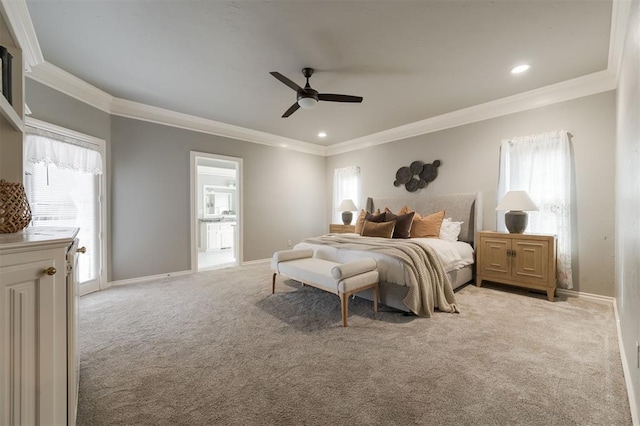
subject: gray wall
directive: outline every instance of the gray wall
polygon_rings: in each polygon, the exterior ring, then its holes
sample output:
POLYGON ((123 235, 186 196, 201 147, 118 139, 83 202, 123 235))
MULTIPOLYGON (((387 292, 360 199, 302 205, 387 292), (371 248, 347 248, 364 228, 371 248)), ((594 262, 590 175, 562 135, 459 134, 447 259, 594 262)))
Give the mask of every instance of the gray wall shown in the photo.
POLYGON ((110 281, 181 271, 190 269, 189 155, 191 150, 234 157, 243 158, 243 261, 270 258, 274 251, 286 248, 288 239, 296 242, 307 236, 317 235, 326 231, 325 208, 327 201, 324 190, 325 159, 322 157, 135 120, 112 116, 111 142, 112 156, 112 208, 113 274, 110 281))
MULTIPOLYGON (((640 340, 640 173, 638 169, 640 162, 640 38, 640 0, 634 0, 626 38, 617 95, 618 119, 617 123, 616 200, 616 295, 619 313, 623 347, 631 377, 631 386, 635 395, 636 409, 640 409, 640 370, 638 366, 638 350, 636 346, 640 340)), ((640 418, 635 418, 636 422, 640 422, 640 418)))
POLYGON ((410 194, 403 187, 397 188, 393 186, 396 170, 416 160, 431 162, 437 159, 442 161, 437 179, 420 192, 432 194, 464 192, 482 192, 484 197, 484 229, 496 230, 496 199, 499 165, 499 148, 502 139, 564 129, 573 134, 572 143, 574 152, 576 201, 576 229, 573 236, 574 290, 614 297, 614 199, 615 95, 613 91, 596 95, 402 140, 352 152, 329 157, 327 162, 326 185, 327 197, 331 194, 334 168, 358 164, 361 168, 363 196, 405 196, 410 194))
POLYGON ((269 258, 275 250, 287 248, 287 240, 297 241, 326 231, 324 179, 325 158, 312 155, 113 116, 32 80, 26 78, 26 101, 32 112, 32 117, 107 140, 107 197, 109 208, 107 222, 108 230, 108 281, 113 281, 181 271, 190 269, 189 154, 190 150, 243 158, 244 222, 243 261, 269 258))

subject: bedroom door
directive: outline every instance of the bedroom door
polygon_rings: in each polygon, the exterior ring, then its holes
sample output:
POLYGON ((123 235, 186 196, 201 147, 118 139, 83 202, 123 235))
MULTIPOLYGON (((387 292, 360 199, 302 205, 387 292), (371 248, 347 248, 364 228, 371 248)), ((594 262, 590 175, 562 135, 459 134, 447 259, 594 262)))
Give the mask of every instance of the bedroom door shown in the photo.
POLYGON ((207 153, 191 151, 191 226, 192 236, 191 240, 192 272, 236 266, 242 264, 242 159, 207 153))

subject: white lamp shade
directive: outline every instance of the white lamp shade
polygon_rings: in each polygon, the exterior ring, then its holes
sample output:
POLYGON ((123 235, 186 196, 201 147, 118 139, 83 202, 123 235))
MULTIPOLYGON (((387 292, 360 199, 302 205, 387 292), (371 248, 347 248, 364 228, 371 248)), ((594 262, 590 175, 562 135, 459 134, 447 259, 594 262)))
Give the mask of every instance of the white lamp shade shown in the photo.
POLYGON ((356 211, 358 210, 354 203, 351 199, 346 199, 341 202, 341 203, 338 208, 338 211, 356 211))
POLYGON ((311 97, 305 97, 298 99, 298 103, 301 108, 306 109, 310 109, 315 107, 318 101, 315 99, 311 97))
POLYGON ((538 208, 528 195, 526 191, 508 191, 505 195, 500 202, 496 208, 496 211, 537 211, 538 208))

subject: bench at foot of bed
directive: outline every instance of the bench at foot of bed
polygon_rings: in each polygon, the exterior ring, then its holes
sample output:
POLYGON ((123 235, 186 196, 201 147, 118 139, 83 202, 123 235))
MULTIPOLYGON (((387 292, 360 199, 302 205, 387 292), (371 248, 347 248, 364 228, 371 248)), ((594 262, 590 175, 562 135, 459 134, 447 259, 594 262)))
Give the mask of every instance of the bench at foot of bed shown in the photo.
POLYGON ((378 274, 376 261, 371 258, 364 259, 342 264, 313 257, 313 250, 309 249, 302 250, 285 250, 274 253, 272 261, 273 276, 272 281, 272 295, 275 291, 276 275, 280 274, 300 282, 340 296, 343 328, 348 326, 348 296, 370 288, 373 292, 374 313, 378 311, 378 274))

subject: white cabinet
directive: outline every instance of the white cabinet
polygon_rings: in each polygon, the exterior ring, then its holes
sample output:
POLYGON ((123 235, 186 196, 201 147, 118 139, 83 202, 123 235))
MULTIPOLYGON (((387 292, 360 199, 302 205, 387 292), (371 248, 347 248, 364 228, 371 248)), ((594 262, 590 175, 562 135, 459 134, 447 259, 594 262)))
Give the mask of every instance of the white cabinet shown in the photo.
POLYGON ((233 247, 235 238, 235 223, 223 222, 216 222, 200 221, 200 249, 206 251, 225 249, 233 247))
POLYGON ((219 228, 220 238, 220 248, 222 249, 229 248, 233 248, 234 234, 234 229, 235 225, 224 223, 222 224, 221 223, 219 228))
POLYGON ((69 250, 75 251, 76 228, 27 228, 27 230, 12 234, 0 234, 0 425, 36 424, 75 424, 75 412, 77 397, 77 359, 75 335, 77 299, 74 292, 77 287, 73 272, 73 263, 69 262, 67 257, 69 250))

